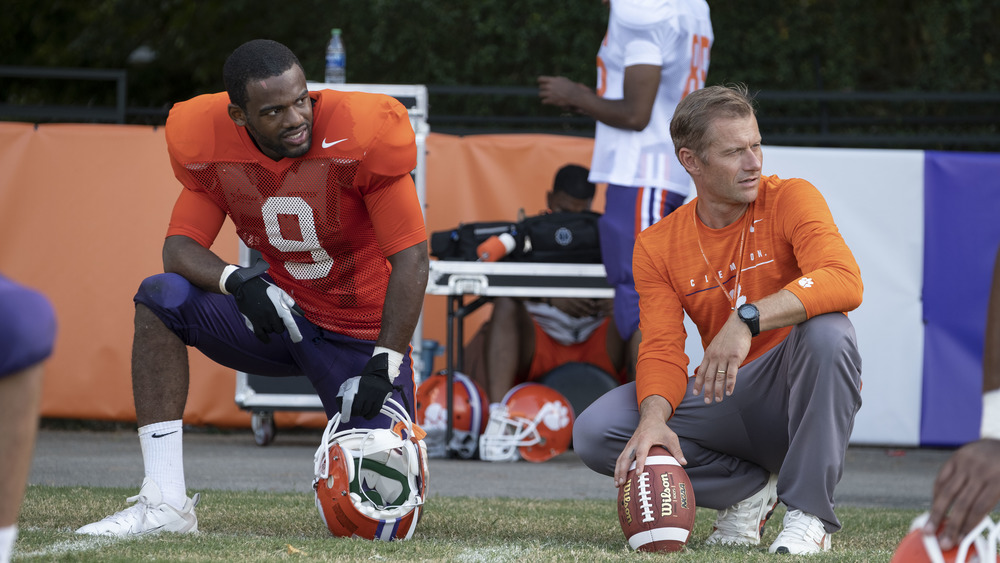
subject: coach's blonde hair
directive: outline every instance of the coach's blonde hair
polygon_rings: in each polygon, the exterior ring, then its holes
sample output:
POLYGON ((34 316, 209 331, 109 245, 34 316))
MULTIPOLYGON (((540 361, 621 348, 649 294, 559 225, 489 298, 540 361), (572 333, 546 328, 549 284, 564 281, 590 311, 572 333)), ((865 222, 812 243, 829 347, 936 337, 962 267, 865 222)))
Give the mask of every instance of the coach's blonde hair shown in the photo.
POLYGON ((685 147, 692 151, 703 161, 707 161, 708 140, 707 135, 708 129, 714 119, 720 117, 747 117, 755 114, 755 109, 747 88, 743 83, 730 86, 709 86, 690 93, 676 107, 670 126, 670 132, 676 154, 685 147))

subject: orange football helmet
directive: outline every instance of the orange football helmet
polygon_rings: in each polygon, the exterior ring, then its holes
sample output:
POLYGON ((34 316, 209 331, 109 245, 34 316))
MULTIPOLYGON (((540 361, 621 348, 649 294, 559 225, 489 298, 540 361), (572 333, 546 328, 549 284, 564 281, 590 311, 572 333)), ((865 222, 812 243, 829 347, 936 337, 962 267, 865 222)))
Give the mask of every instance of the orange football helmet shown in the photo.
POLYGON ((925 534, 922 530, 929 514, 925 512, 914 520, 907 535, 902 539, 889 563, 996 563, 999 527, 987 516, 968 534, 963 538, 959 545, 947 551, 942 551, 935 535, 925 534))
POLYGON ((533 462, 543 462, 567 451, 572 438, 572 427, 574 419, 574 411, 568 400, 560 392, 541 384, 528 382, 520 384, 508 391, 500 404, 491 410, 486 430, 480 438, 480 458, 487 461, 515 461, 520 458, 533 462))
POLYGON ((322 519, 333 535, 340 537, 355 537, 384 541, 409 539, 414 532, 427 494, 428 471, 422 430, 412 422, 403 407, 391 399, 387 399, 380 412, 392 419, 391 427, 376 429, 355 428, 338 432, 340 413, 335 414, 327 424, 321 443, 314 456, 314 478, 315 503, 322 519))
POLYGON ((436 374, 429 377, 419 385, 415 393, 417 423, 428 433, 425 439, 429 456, 434 458, 447 457, 449 448, 461 458, 470 459, 475 457, 480 436, 486 426, 489 402, 485 391, 469 377, 459 372, 455 372, 453 385, 452 436, 450 444, 445 443, 447 416, 447 375, 443 373, 436 374))

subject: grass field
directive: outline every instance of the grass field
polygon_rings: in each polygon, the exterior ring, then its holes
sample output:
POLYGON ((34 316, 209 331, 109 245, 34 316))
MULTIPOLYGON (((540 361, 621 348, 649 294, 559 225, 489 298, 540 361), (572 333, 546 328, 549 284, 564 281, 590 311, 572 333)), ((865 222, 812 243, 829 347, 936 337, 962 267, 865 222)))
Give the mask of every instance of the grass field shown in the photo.
POLYGON ((126 507, 125 498, 136 493, 131 489, 30 486, 23 505, 14 561, 235 561, 246 562, 286 560, 301 561, 658 561, 662 560, 702 562, 735 561, 814 561, 887 562, 918 511, 846 507, 837 510, 845 528, 833 537, 833 552, 814 557, 776 556, 765 552, 779 531, 784 509, 780 507, 766 528, 763 544, 752 549, 705 546, 716 512, 699 508, 694 535, 684 552, 673 554, 642 554, 630 552, 619 526, 614 503, 606 500, 573 500, 487 499, 431 497, 412 541, 387 543, 332 538, 322 523, 309 494, 203 490, 199 513, 199 535, 167 535, 128 540, 79 536, 72 532, 78 527, 126 507))

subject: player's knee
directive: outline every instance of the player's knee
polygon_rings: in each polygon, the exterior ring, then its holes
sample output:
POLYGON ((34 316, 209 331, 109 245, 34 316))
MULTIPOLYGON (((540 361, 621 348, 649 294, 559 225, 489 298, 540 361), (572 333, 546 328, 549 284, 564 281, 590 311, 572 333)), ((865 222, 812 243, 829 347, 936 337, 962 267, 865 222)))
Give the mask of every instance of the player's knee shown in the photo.
POLYGON ((499 297, 493 300, 493 316, 496 317, 500 316, 509 317, 515 316, 521 306, 516 300, 506 297, 499 297))
POLYGON ((6 293, 0 301, 0 339, 5 349, 12 351, 8 361, 0 361, 0 369, 5 373, 21 370, 43 361, 51 355, 54 346, 56 331, 55 313, 48 299, 38 292, 23 287, 6 293))
POLYGON ((144 305, 155 311, 175 309, 179 307, 187 301, 191 293, 192 285, 187 279, 177 274, 169 273, 152 275, 142 281, 134 298, 135 303, 144 305))

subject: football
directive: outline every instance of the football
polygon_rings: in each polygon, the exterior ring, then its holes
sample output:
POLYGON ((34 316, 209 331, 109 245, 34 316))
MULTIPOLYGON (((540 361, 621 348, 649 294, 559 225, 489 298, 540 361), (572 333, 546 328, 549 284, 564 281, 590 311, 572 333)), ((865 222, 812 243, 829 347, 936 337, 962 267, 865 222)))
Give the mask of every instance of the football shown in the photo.
POLYGON ((650 552, 668 552, 679 551, 686 545, 695 521, 696 508, 693 488, 689 478, 679 463, 662 446, 654 446, 650 450, 642 473, 636 474, 634 461, 628 473, 626 482, 618 489, 618 515, 621 528, 631 548, 637 551, 650 552))

